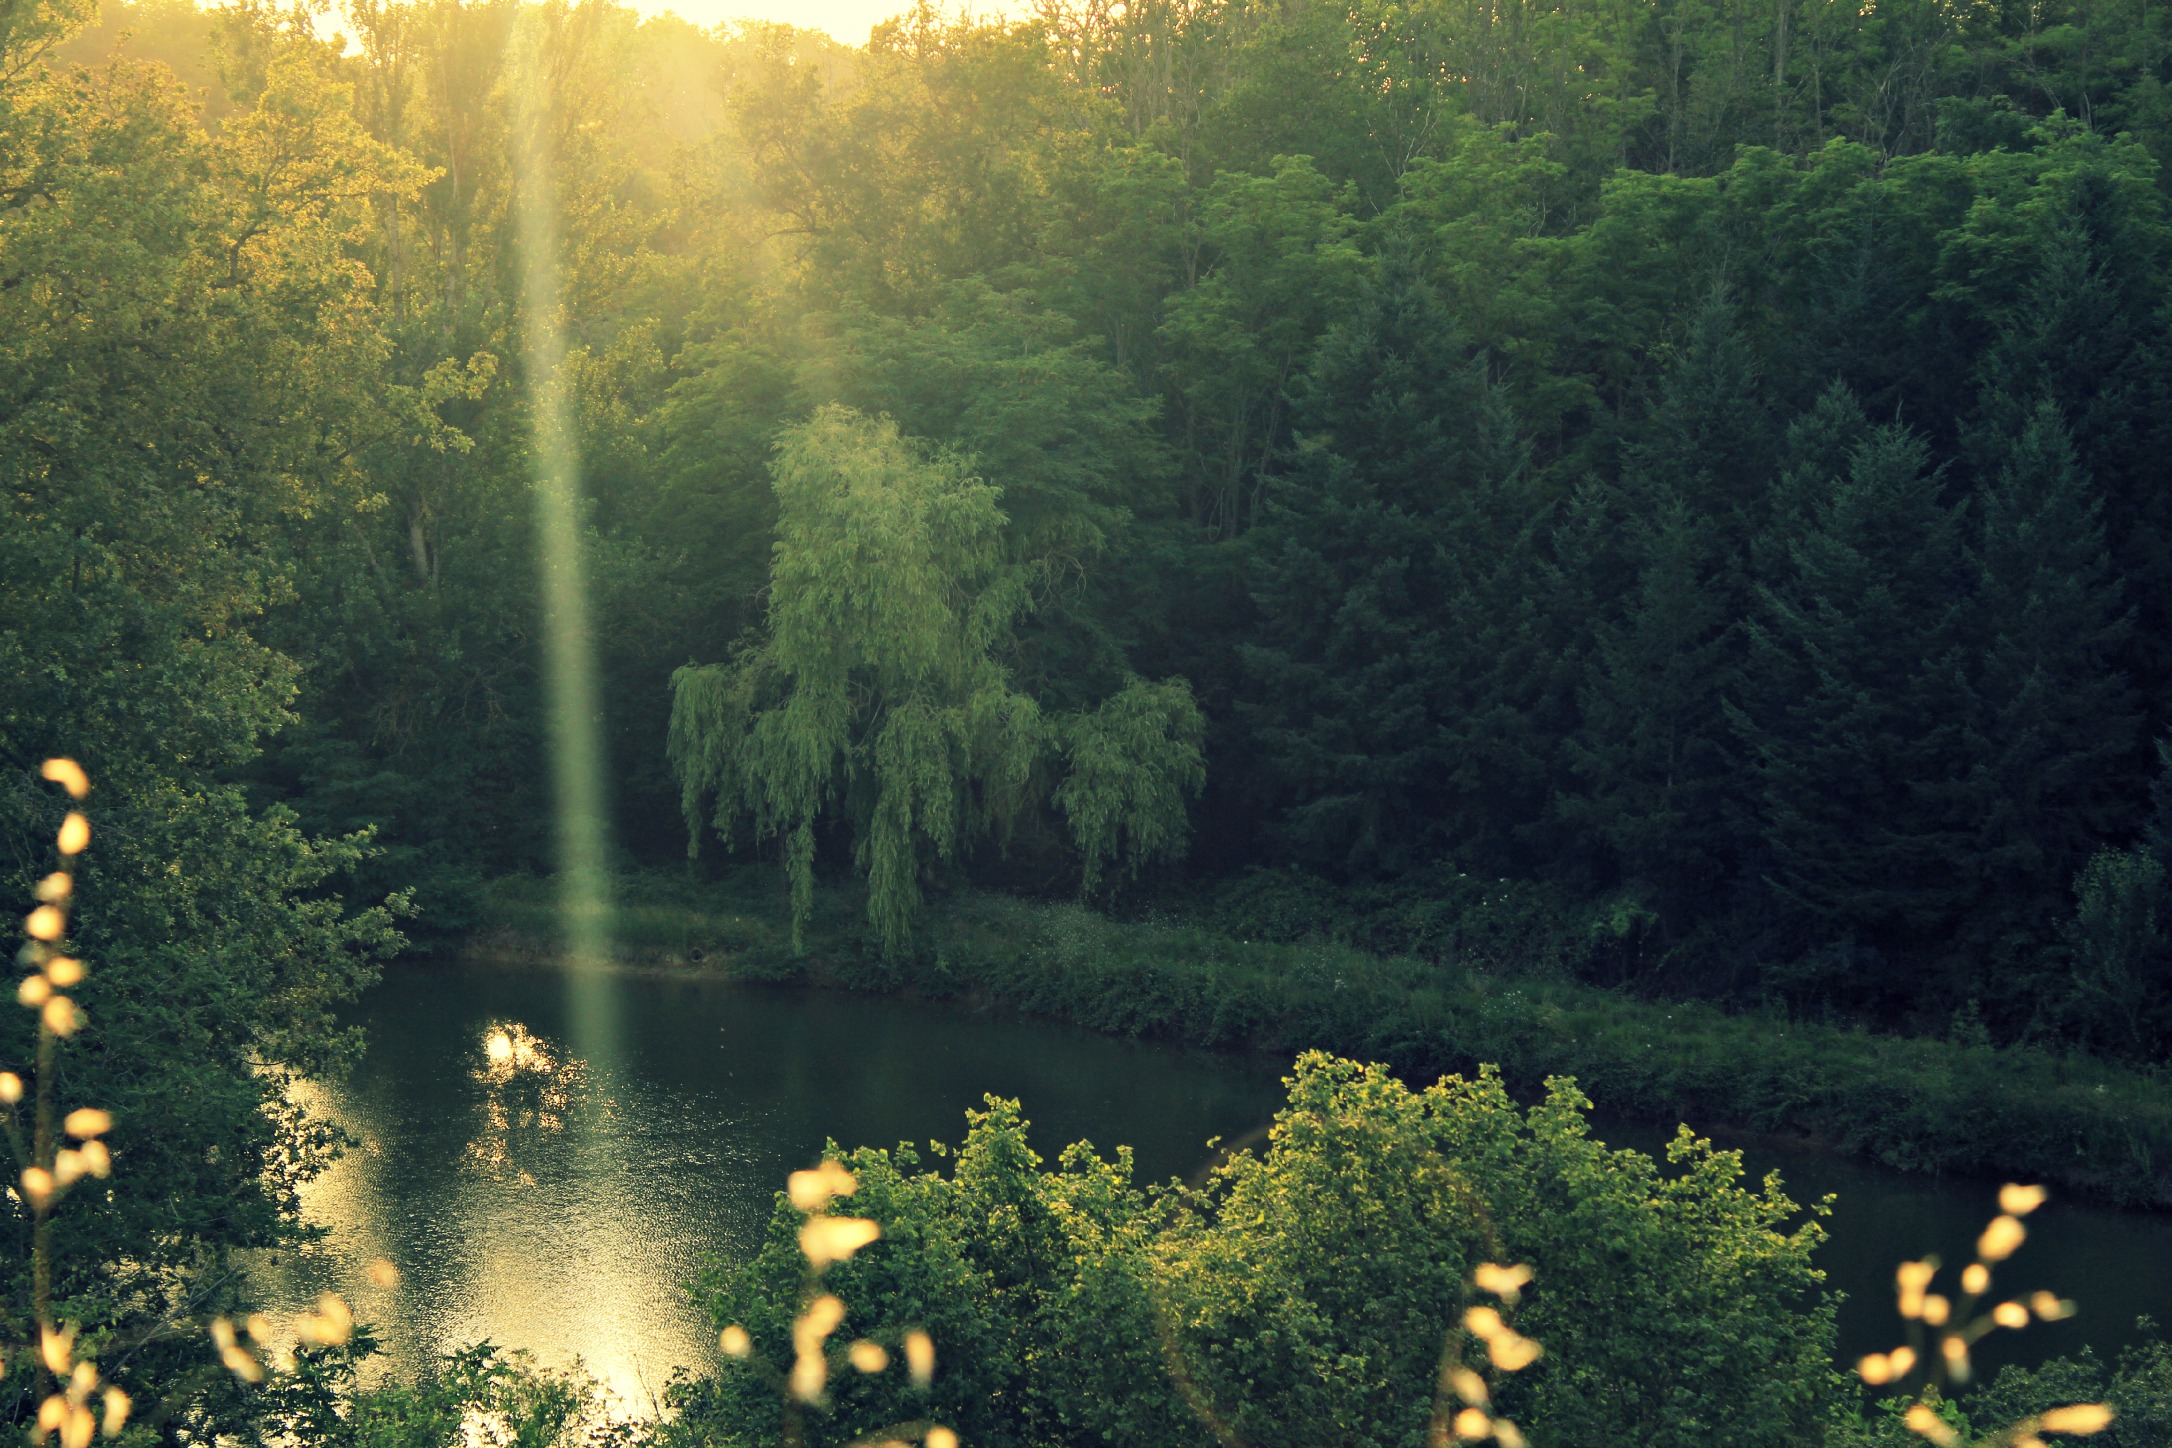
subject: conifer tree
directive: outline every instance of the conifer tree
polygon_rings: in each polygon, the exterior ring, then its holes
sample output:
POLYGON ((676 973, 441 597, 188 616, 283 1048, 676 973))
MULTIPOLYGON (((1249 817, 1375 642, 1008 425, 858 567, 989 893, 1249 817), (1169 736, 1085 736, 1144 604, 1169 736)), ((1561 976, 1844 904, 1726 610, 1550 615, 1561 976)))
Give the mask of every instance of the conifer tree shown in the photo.
POLYGON ((1963 644, 1968 581, 1957 515, 1941 498, 1942 479, 1920 438, 1895 423, 1875 429, 1810 498, 1808 530, 1786 547, 1785 569, 1760 590, 1759 622, 1751 637, 1745 688, 1754 705, 1733 715, 1750 763, 1751 807, 1768 865, 1767 883, 1784 909, 1812 935, 1887 951, 1915 951, 1943 940, 1971 893, 1971 882, 1954 868, 1972 827, 1964 791, 1970 693, 1963 644))
POLYGON ((1383 255, 1362 310, 1330 334, 1297 394, 1299 445, 1284 461, 1261 525, 1250 540, 1252 596, 1262 616, 1256 642, 1243 649, 1250 685, 1243 709, 1254 740, 1280 781, 1284 846, 1300 858, 1334 870, 1397 871, 1444 849, 1497 861, 1514 848, 1510 823, 1535 817, 1544 792, 1543 744, 1526 722, 1547 688, 1544 666, 1533 656, 1535 540, 1543 519, 1511 419, 1405 246, 1383 255))
POLYGON ((1748 600, 1745 555, 1760 522, 1772 467, 1768 415, 1753 363, 1724 291, 1709 293, 1625 460, 1615 511, 1628 575, 1617 598, 1594 589, 1593 646, 1578 693, 1582 721, 1567 747, 1577 786, 1562 798, 1561 812, 1581 834, 1606 850, 1618 875, 1652 892, 1669 927, 1723 884, 1731 855, 1727 801, 1734 773, 1723 702, 1742 652, 1738 626, 1748 600))
POLYGON ((2076 872, 2101 840, 2130 833, 2142 803, 2124 773, 2136 749, 2140 720, 2135 695, 2121 664, 2131 625, 2104 541, 2100 507, 2054 403, 2039 403, 2003 448, 1995 476, 1981 494, 1974 561, 1974 650, 1978 653, 1972 782, 1977 833, 1965 856, 1978 878, 1980 899, 1964 920, 1965 939, 1982 965, 2040 944, 2076 872))

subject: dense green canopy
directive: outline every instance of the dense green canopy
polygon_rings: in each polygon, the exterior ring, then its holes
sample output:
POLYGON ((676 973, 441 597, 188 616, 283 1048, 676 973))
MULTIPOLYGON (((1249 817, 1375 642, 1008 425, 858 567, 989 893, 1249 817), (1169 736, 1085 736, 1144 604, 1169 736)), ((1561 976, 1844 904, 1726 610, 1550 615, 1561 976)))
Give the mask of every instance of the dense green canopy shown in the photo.
MULTIPOLYGON (((487 878, 550 867, 527 333, 561 325, 621 864, 677 862, 689 819, 737 856, 783 855, 799 917, 822 879, 865 890, 878 947, 908 952, 916 905, 962 882, 1145 909, 1334 898, 1372 943, 1419 953, 1544 936, 1550 966, 1660 996, 2163 1064, 2172 1046, 2172 240, 2172 13, 2123 1, 1592 0, 1591 4, 1234 0, 1044 6, 1010 21, 915 9, 854 46, 778 25, 702 29, 597 0, 352 0, 335 39, 271 4, 25 0, 0 21, 0 871, 25 899, 54 821, 37 762, 72 753, 98 782, 79 924, 107 1004, 74 1069, 141 1128, 115 1136, 124 1174, 174 1184, 165 1216, 122 1200, 84 1216, 83 1320, 123 1330, 223 1297, 227 1253, 296 1236, 292 1188, 326 1146, 281 1091, 349 1050, 332 1012, 409 933, 461 931, 487 878), (533 125, 563 241, 561 316, 528 316, 516 239, 516 129, 533 125), (506 57, 518 23, 545 93, 516 96, 506 57)), ((20 1311, 22 1213, 0 1205, 0 1338, 20 1311)), ((205 1432, 259 1429, 213 1394, 205 1432)), ((29 1027, 7 1020, 0 1061, 21 1058, 29 1027)))

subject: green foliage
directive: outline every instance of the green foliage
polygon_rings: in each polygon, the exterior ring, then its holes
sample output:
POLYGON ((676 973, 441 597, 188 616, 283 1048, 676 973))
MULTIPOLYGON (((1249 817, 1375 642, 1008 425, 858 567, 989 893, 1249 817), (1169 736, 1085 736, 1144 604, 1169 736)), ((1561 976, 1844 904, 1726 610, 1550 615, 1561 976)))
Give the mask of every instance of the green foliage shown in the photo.
MULTIPOLYGON (((1281 1054, 1310 1049, 1386 1063, 1407 1080, 1495 1064, 1516 1093, 1538 1092, 1550 1074, 1571 1074, 1624 1119, 1709 1122, 1714 1129, 1802 1135, 1895 1169, 2040 1180, 2079 1195, 2142 1207, 2172 1202, 2172 1116, 2154 1073, 2055 1050, 1995 1046, 1986 1039, 1908 1038, 1636 996, 1567 979, 1571 971, 1617 979, 1651 922, 1631 901, 1585 910, 1510 882, 1444 879, 1423 895, 1411 887, 1348 892, 1285 872, 1250 877, 1203 920, 1116 920, 1075 903, 1041 905, 991 893, 962 893, 931 903, 911 955, 884 957, 854 892, 821 889, 802 951, 792 949, 790 914, 768 874, 749 867, 712 886, 658 873, 620 878, 618 928, 649 963, 682 967, 700 950, 704 968, 766 983, 791 981, 995 1004, 1113 1034, 1281 1054), (1425 957, 1367 949, 1346 939, 1416 945, 1425 957), (1550 976, 1516 973, 1534 956, 1554 966, 1550 976)), ((509 961, 527 958, 550 939, 552 899, 534 883, 493 891, 487 941, 509 961)))
MULTIPOLYGON (((1675 1171, 1591 1140, 1573 1083, 1554 1081, 1543 1104, 1522 1111, 1492 1073, 1410 1091, 1377 1068, 1312 1054, 1300 1057, 1264 1152, 1238 1152, 1195 1190, 1135 1185, 1127 1153, 1103 1159, 1081 1142, 1045 1171, 1015 1102, 973 1113, 950 1176, 923 1170, 910 1147, 843 1156, 860 1183, 849 1207, 882 1223, 884 1238, 825 1279, 849 1310, 840 1332, 892 1344, 923 1326, 944 1346, 941 1369, 926 1399, 892 1374, 836 1381, 808 1441, 836 1443, 932 1414, 979 1442, 1189 1444, 1235 1435, 1262 1444, 1401 1442, 1424 1436, 1446 1339, 1458 1336, 1471 1270, 1483 1259, 1530 1261, 1538 1275, 1517 1322, 1547 1349, 1537 1365, 1503 1385, 1503 1410, 1560 1441, 1604 1441, 1630 1433, 1658 1443, 1798 1443, 1815 1434, 1836 1399, 1830 1305, 1817 1305, 1816 1225, 1781 1229, 1795 1210, 1774 1183, 1744 1188, 1739 1160, 1686 1137, 1669 1150, 1675 1171)), ((760 1350, 780 1357, 799 1303, 798 1213, 780 1200, 765 1249, 742 1268, 712 1267, 700 1290, 714 1322, 747 1326, 760 1350)), ((717 1377, 679 1384, 667 1440, 759 1443, 772 1428, 774 1392, 751 1368, 727 1365, 717 1377)))
POLYGON ((818 822, 834 808, 850 823, 856 864, 868 877, 869 916, 888 950, 904 947, 931 862, 953 859, 965 844, 1010 829, 1036 799, 1043 756, 1059 750, 1070 768, 1054 795, 1080 840, 1088 889, 1121 852, 1128 866, 1181 851, 1185 833, 1183 798, 1200 787, 1199 722, 1184 684, 1134 681, 1091 712, 1049 720, 999 660, 1029 602, 1027 569, 1004 557, 997 489, 967 474, 960 460, 908 443, 894 425, 832 406, 782 436, 774 468, 780 517, 765 636, 730 666, 687 667, 676 673, 671 749, 696 839, 706 811, 728 842, 743 818, 753 840, 782 838, 796 923, 812 912, 818 822))

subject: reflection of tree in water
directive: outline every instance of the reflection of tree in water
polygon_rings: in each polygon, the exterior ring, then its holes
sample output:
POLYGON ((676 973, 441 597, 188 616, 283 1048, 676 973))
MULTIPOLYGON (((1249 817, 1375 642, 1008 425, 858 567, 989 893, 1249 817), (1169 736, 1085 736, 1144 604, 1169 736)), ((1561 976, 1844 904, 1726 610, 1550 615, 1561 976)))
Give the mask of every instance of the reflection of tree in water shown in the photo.
POLYGON ((484 1029, 481 1042, 482 1065, 471 1073, 482 1088, 481 1130, 465 1149, 465 1164, 499 1179, 510 1179, 522 1186, 535 1186, 535 1177, 522 1164, 547 1140, 563 1132, 574 1099, 586 1083, 587 1062, 575 1057, 562 1058, 519 1022, 495 1022, 484 1029))

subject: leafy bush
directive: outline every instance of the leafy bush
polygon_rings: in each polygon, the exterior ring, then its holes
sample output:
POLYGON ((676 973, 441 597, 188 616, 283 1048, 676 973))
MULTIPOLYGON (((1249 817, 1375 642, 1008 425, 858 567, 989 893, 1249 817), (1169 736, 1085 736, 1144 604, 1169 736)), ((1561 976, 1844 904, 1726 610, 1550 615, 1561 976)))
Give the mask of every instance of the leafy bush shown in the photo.
MULTIPOLYGON (((1501 1389, 1501 1409, 1554 1443, 1796 1444, 1817 1439, 1843 1397, 1830 1365, 1834 1319, 1809 1256, 1824 1234, 1815 1222, 1783 1230, 1795 1209, 1774 1181, 1746 1188, 1738 1157, 1683 1136, 1669 1151, 1672 1172, 1640 1153, 1611 1151, 1587 1134, 1584 1097, 1558 1080, 1540 1105, 1519 1109, 1494 1072, 1411 1091, 1383 1070, 1311 1053, 1300 1059, 1263 1155, 1236 1154, 1200 1188, 1136 1184, 1127 1152, 1105 1160, 1081 1142, 1048 1170, 1028 1146, 1018 1104, 989 1099, 944 1177, 908 1147, 843 1155, 860 1186, 851 1208, 882 1223, 882 1241, 829 1272, 828 1287, 850 1306, 840 1332, 890 1345, 925 1327, 944 1348, 931 1400, 920 1400, 892 1373, 840 1380, 808 1441, 844 1444, 883 1425, 932 1413, 975 1443, 1199 1444, 1229 1433, 1258 1446, 1415 1442, 1426 1434, 1444 1347, 1459 1348, 1466 1282, 1484 1259, 1529 1261, 1537 1273, 1519 1322, 1545 1345, 1544 1357, 1501 1389)), ((709 1269, 698 1292, 717 1326, 744 1325, 765 1357, 783 1358, 800 1297, 799 1213, 780 1197, 767 1242, 749 1264, 709 1269)), ((776 1392, 750 1368, 731 1364, 718 1377, 678 1383, 666 1443, 766 1444, 777 1434, 776 1392)))

